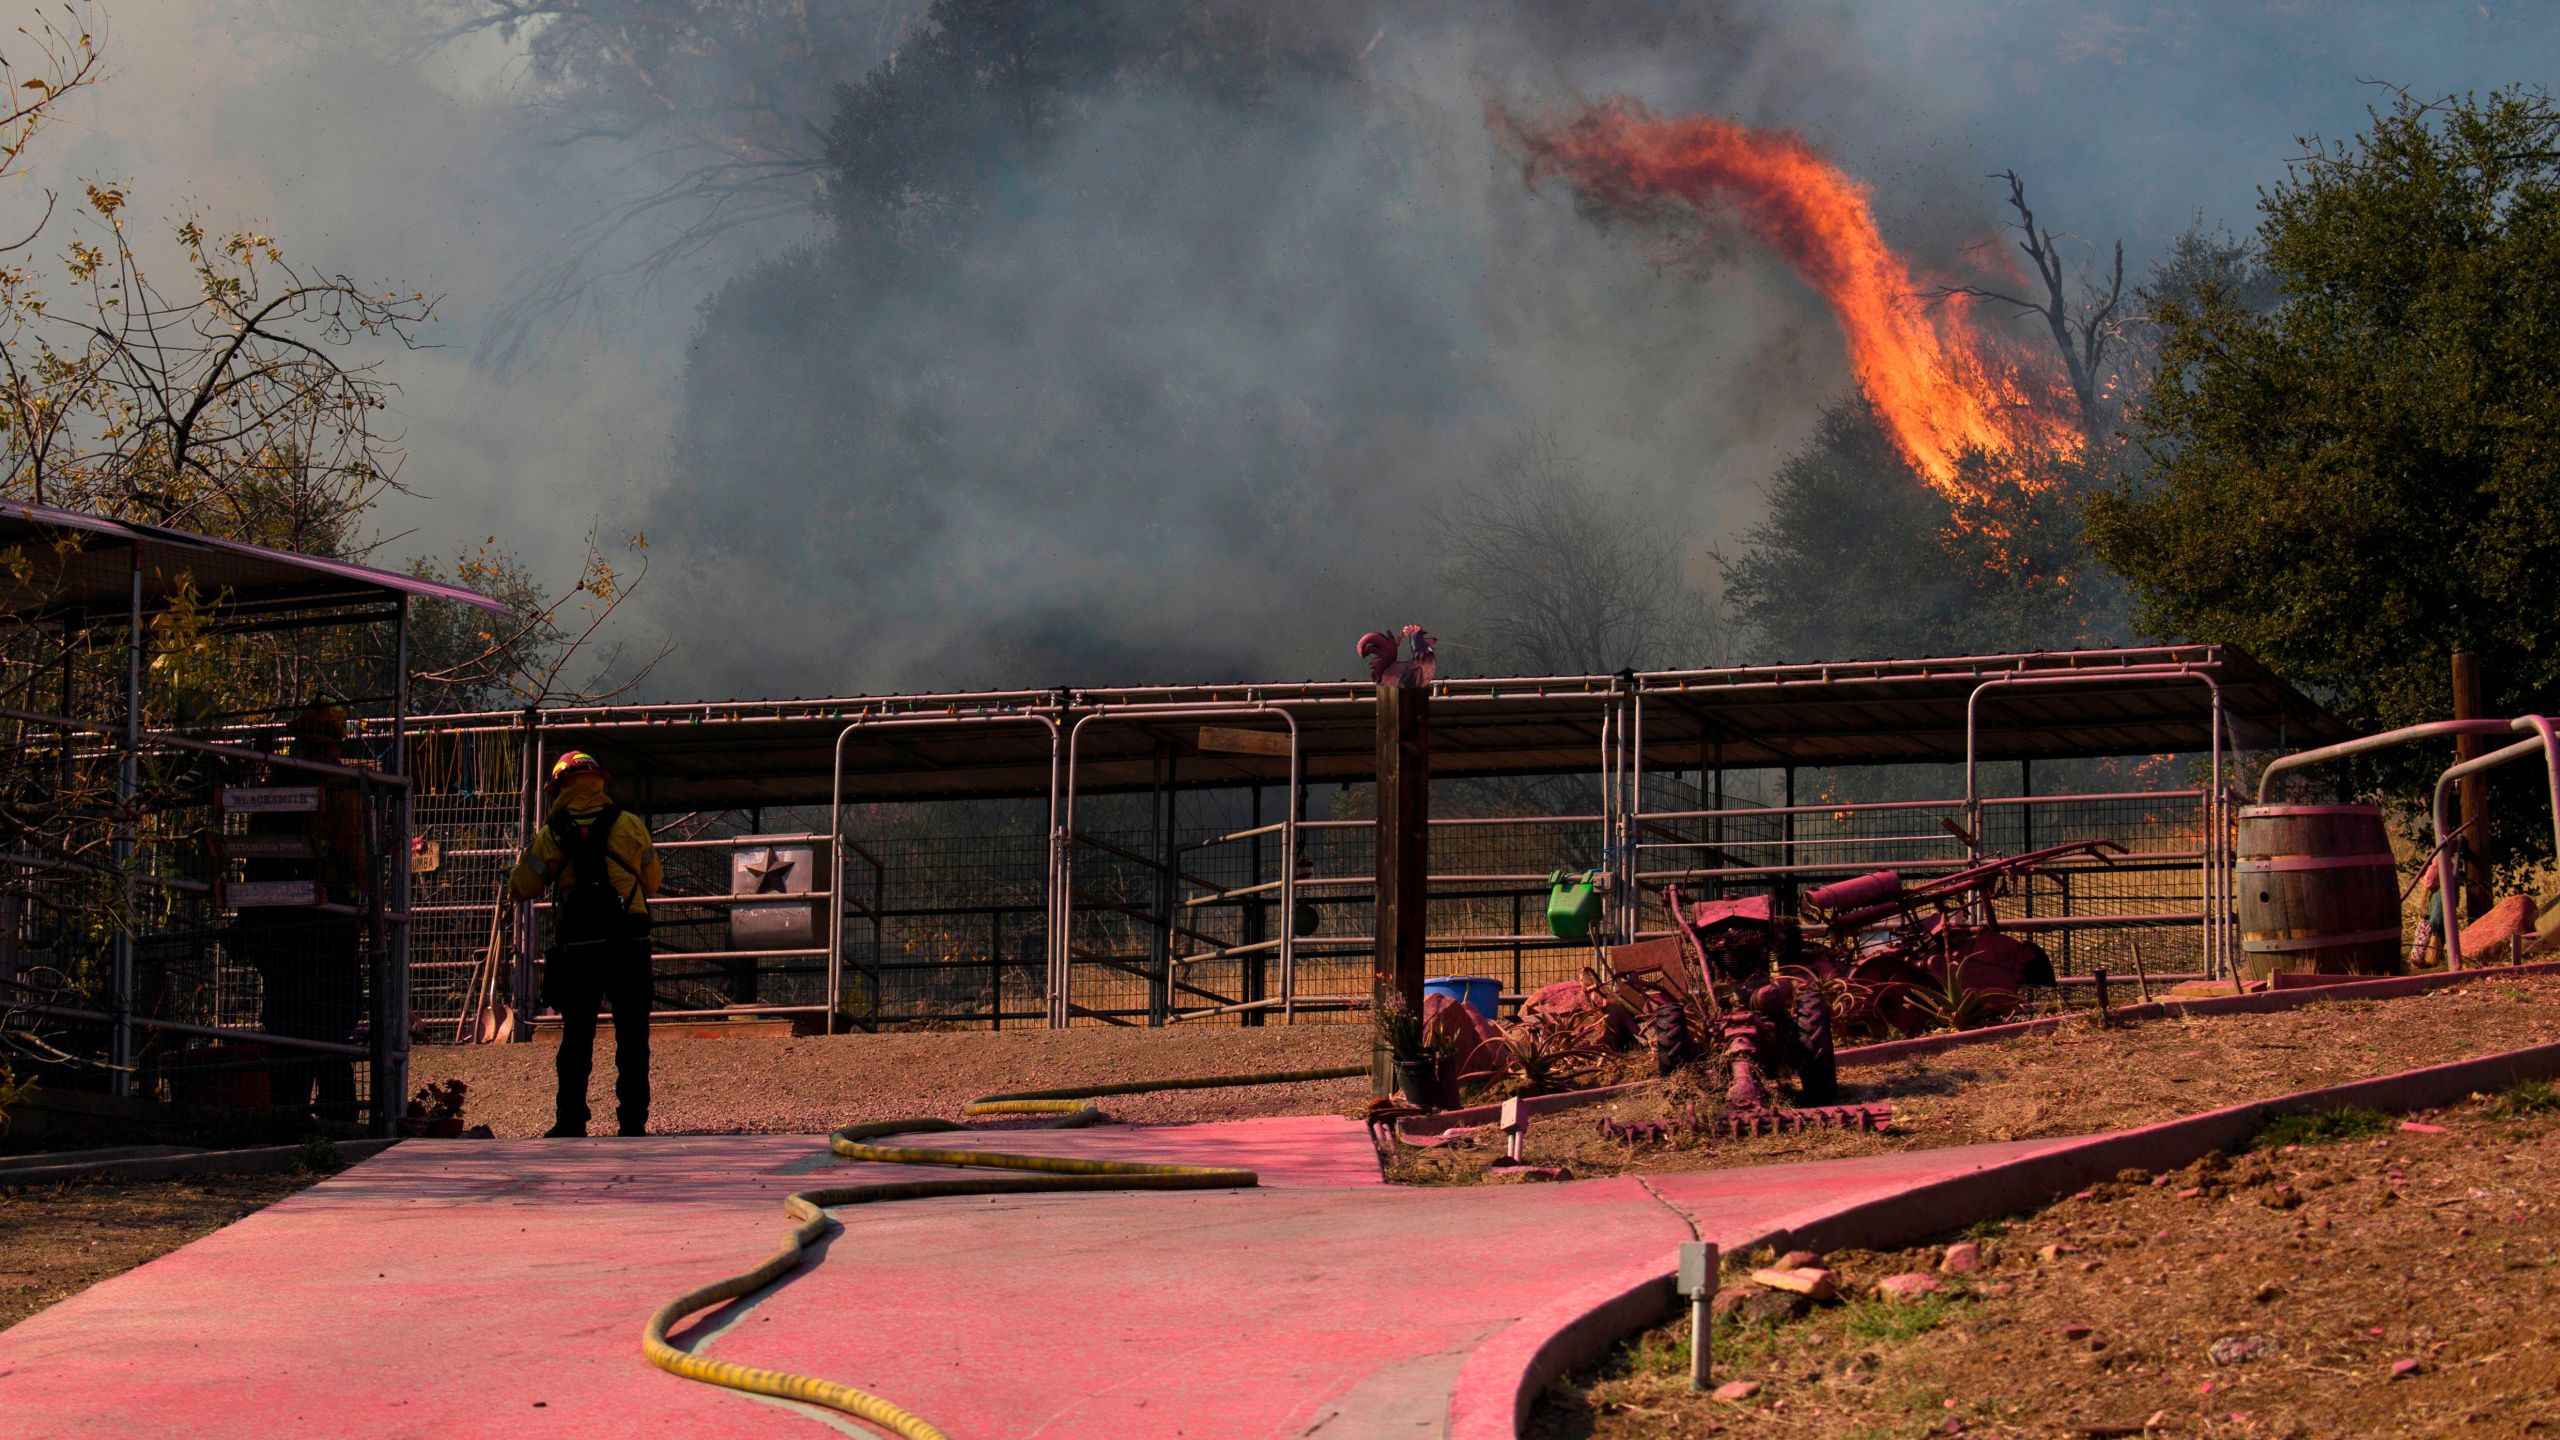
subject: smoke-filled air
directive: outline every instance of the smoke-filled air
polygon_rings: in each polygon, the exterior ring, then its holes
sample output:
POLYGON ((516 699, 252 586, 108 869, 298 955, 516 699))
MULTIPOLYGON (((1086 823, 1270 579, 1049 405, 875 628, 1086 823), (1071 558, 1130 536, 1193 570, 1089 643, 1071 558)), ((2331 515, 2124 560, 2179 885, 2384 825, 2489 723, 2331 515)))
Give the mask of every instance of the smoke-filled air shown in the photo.
POLYGON ((2088 644, 2160 633, 2083 525, 2090 497, 2145 483, 2166 449, 2145 439, 2168 304, 2217 275, 2259 285, 2261 190, 2393 104, 2547 77, 2560 44, 2533 7, 2355 4, 2235 14, 2129 0, 2088 7, 1687 0, 1264 3, 1260 0, 733 0, 101 1, 83 11, 104 66, 17 163, 30 222, 49 191, 65 225, 101 225, 83 187, 106 185, 140 260, 172 274, 180 222, 271 238, 295 261, 422 301, 412 334, 354 337, 382 407, 325 546, 472 580, 540 619, 506 673, 455 684, 445 703, 515 706, 538 692, 684 698, 1347 676, 1361 632, 1422 619, 1457 673, 1551 672, 2088 644))

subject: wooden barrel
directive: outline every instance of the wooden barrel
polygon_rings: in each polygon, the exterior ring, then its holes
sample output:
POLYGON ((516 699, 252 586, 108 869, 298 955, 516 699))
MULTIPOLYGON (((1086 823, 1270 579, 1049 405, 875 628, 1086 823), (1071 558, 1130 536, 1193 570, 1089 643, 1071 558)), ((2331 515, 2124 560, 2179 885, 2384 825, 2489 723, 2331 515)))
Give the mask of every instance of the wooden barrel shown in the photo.
POLYGON ((2389 974, 2402 968, 2398 875, 2379 807, 2344 805, 2273 805, 2242 808, 2238 816, 2234 873, 2244 976, 2256 980, 2277 971, 2341 974, 2389 974))

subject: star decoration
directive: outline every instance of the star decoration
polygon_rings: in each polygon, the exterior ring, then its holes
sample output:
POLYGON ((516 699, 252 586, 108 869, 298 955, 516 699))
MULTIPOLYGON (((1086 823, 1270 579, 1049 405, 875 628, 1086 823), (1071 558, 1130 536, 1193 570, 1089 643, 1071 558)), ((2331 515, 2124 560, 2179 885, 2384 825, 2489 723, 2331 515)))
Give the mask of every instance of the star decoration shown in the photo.
POLYGON ((756 894, 787 893, 786 885, 798 862, 779 851, 768 851, 744 863, 744 872, 754 880, 756 894))

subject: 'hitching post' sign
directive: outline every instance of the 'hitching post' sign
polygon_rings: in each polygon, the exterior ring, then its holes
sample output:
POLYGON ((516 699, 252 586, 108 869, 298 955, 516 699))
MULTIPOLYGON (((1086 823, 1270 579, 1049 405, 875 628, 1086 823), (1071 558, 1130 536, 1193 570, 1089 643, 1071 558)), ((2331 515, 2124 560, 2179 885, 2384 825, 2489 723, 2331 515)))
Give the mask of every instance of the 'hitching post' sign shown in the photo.
POLYGON ((275 787, 225 787, 219 792, 220 808, 230 814, 279 813, 313 813, 320 809, 320 789, 316 786, 279 786, 275 787))

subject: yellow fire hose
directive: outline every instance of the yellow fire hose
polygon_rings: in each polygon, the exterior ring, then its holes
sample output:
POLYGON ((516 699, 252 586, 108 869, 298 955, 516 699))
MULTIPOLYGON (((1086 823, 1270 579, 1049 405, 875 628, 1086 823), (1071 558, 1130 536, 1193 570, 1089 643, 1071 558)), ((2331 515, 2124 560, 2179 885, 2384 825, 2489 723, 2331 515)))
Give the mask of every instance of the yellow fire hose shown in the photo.
MULTIPOLYGON (((825 1406, 910 1440, 949 1440, 934 1424, 882 1397, 842 1383, 692 1355, 668 1342, 668 1332, 689 1316, 762 1289, 803 1264, 807 1245, 827 1231, 831 1207, 933 1197, 1067 1191, 1246 1188, 1259 1184, 1255 1171, 1234 1167, 1140 1163, 868 1144, 891 1135, 966 1130, 965 1125, 937 1119, 904 1119, 848 1125, 831 1133, 830 1150, 854 1161, 988 1168, 1035 1172, 1011 1178, 943 1178, 808 1190, 787 1197, 785 1211, 798 1224, 775 1253, 751 1270, 707 1284, 669 1302, 648 1318, 642 1344, 650 1362, 675 1375, 722 1387, 825 1406)), ((1364 1066, 1141 1082, 986 1096, 967 1104, 963 1115, 1054 1115, 1056 1129, 1089 1125, 1103 1118, 1090 1099, 1167 1090, 1219 1088, 1353 1078, 1370 1073, 1364 1066)))

